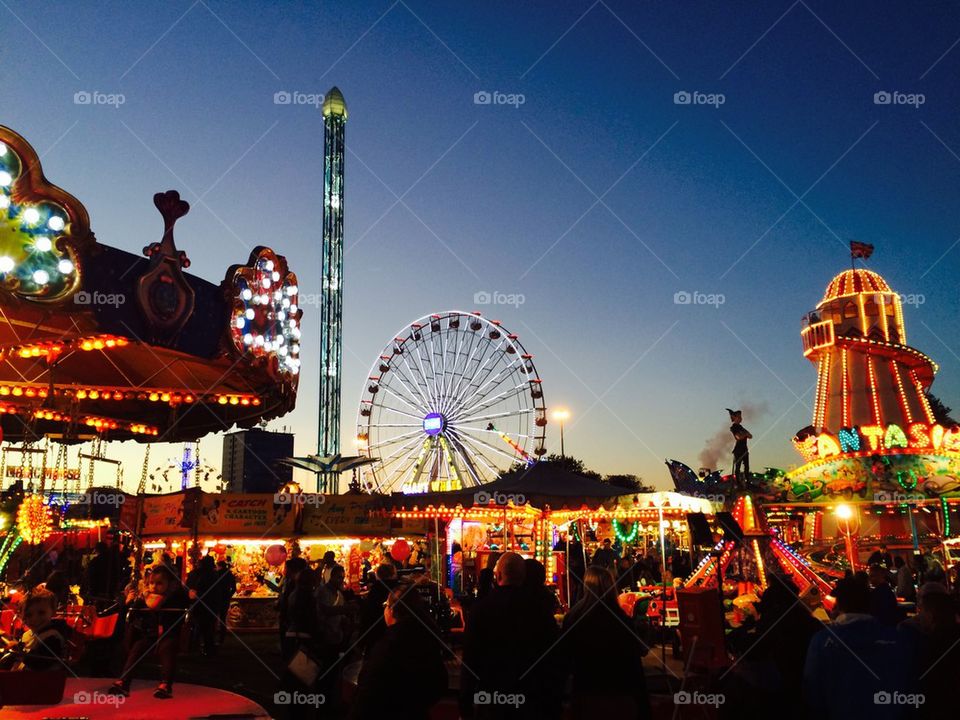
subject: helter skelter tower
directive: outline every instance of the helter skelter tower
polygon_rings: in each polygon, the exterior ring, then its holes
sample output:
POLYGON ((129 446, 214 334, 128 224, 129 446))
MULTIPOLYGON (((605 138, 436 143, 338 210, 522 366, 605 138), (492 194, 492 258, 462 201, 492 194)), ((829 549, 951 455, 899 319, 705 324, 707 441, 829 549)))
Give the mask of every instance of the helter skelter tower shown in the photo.
MULTIPOLYGON (((324 185, 321 308, 321 369, 319 391, 318 455, 324 457, 337 456, 340 452, 341 373, 342 353, 342 294, 345 125, 348 115, 345 101, 338 87, 332 87, 325 96, 322 108, 324 123, 324 185)), ((332 473, 322 477, 320 491, 337 492, 337 475, 332 473)))
POLYGON ((934 423, 935 419, 926 395, 938 368, 930 358, 907 344, 900 297, 879 274, 865 269, 857 268, 843 271, 831 281, 816 309, 805 317, 801 333, 804 355, 817 366, 818 378, 812 425, 818 431, 836 432, 842 428, 897 425, 905 429, 916 423, 934 423))

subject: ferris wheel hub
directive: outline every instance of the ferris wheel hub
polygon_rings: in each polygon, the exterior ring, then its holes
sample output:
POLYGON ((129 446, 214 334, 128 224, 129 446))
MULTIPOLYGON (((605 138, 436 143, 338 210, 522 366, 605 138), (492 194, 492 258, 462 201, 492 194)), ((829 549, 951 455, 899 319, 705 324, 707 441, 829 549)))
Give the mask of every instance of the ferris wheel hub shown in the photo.
POLYGON ((442 413, 432 412, 425 416, 422 424, 424 432, 429 436, 435 436, 443 433, 447 425, 447 419, 442 413))

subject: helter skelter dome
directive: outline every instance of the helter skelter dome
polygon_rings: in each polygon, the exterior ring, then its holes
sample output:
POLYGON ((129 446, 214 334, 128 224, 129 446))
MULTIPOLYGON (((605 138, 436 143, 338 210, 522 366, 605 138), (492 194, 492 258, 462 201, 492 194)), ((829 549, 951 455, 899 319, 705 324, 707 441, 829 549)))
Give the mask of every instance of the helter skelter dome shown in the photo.
POLYGON ((805 316, 801 333, 804 355, 818 367, 818 382, 812 422, 813 428, 834 431, 855 426, 897 424, 905 428, 914 422, 934 423, 934 419, 925 394, 933 381, 937 366, 929 357, 907 345, 901 298, 878 273, 859 268, 845 270, 833 278, 817 308, 805 316))

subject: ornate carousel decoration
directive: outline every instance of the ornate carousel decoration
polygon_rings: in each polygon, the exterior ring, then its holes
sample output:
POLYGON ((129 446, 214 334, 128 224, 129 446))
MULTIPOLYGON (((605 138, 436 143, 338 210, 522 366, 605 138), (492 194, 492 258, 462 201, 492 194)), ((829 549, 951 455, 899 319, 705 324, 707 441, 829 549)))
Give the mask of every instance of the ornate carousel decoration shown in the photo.
POLYGON ((68 444, 95 439, 184 442, 237 426, 248 428, 294 409, 300 360, 296 279, 283 258, 267 248, 257 248, 246 266, 233 265, 219 285, 186 273, 190 260, 174 243, 174 226, 190 209, 175 190, 156 194, 153 200, 163 219, 163 235, 144 248, 145 258, 95 241, 87 213, 80 201, 45 179, 37 153, 20 134, 0 125, 0 360, 0 425, 4 438, 30 445, 45 437, 68 444))

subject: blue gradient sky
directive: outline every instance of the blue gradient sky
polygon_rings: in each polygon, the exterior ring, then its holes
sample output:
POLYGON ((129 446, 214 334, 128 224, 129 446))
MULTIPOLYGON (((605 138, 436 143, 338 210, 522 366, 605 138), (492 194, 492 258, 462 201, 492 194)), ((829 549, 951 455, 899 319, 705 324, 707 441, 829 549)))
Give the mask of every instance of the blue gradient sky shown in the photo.
MULTIPOLYGON (((751 403, 767 410, 750 420, 753 466, 797 464, 788 439, 809 420, 815 371, 800 353, 799 318, 818 302, 829 279, 848 264, 845 242, 853 237, 878 246, 870 265, 902 293, 923 294, 924 304, 906 309, 908 341, 942 364, 934 389, 949 404, 960 407, 960 321, 957 317, 959 132, 957 123, 960 15, 939 3, 881 6, 826 2, 753 4, 584 2, 483 3, 472 7, 450 3, 54 2, 1 1, 0 6, 0 121, 25 135, 42 155, 46 175, 85 202, 99 240, 135 252, 160 237, 161 223, 151 201, 153 192, 175 187, 194 207, 177 231, 195 273, 214 281, 259 243, 286 254, 305 294, 319 291, 322 123, 315 107, 273 104, 276 91, 320 93, 336 83, 348 102, 345 291, 344 448, 351 451, 359 393, 370 364, 401 326, 425 314, 451 308, 470 310, 477 290, 524 294, 522 307, 478 308, 502 321, 535 354, 548 405, 570 407, 566 450, 601 472, 633 472, 666 487, 663 457, 677 457, 694 465, 705 440, 726 424, 725 407, 751 403), (874 105, 875 91, 925 94, 921 107, 874 105), (480 90, 524 94, 520 108, 473 104, 480 90), (76 91, 124 94, 120 108, 73 104, 76 91), (722 107, 676 105, 675 92, 724 93, 722 107), (724 294, 721 307, 674 304, 678 291, 724 294)), ((296 427, 300 453, 315 449, 318 310, 307 305, 304 318, 305 363, 297 411, 273 425, 296 427)), ((128 480, 138 473, 142 448, 114 448, 128 463, 128 480)), ((207 439, 202 448, 219 462, 219 439, 207 439)))

